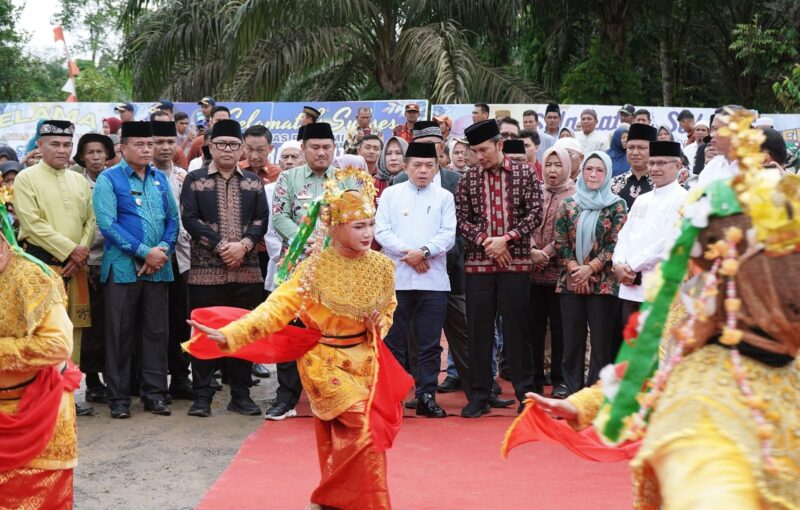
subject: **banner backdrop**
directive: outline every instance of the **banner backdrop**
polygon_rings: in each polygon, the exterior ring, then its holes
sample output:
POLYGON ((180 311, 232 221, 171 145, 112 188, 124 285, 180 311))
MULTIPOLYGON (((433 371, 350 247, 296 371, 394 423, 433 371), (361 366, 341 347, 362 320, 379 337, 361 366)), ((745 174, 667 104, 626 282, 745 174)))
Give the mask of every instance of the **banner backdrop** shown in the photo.
MULTIPOLYGON (((620 106, 604 105, 560 105, 562 116, 561 128, 566 127, 574 131, 580 130, 580 113, 587 108, 592 108, 597 112, 598 118, 597 130, 611 134, 619 125, 618 113, 620 106)), ((683 109, 687 109, 693 113, 696 121, 704 120, 708 122, 715 109, 708 108, 657 107, 636 107, 646 109, 650 112, 654 127, 659 127, 663 125, 669 129, 676 141, 685 142, 688 135, 678 126, 677 116, 683 109)), ((473 105, 431 105, 432 116, 449 115, 453 121, 452 133, 457 137, 461 137, 465 128, 472 124, 472 115, 473 105)), ((490 104, 490 115, 493 119, 498 112, 511 116, 522 123, 523 111, 532 110, 537 112, 539 120, 539 131, 543 133, 546 104, 490 104)), ((800 114, 762 114, 762 116, 772 118, 775 125, 775 129, 782 132, 786 140, 800 140, 800 114)))
MULTIPOLYGON (((76 126, 78 136, 93 130, 102 132, 102 119, 115 115, 114 108, 117 103, 0 103, 0 144, 6 144, 12 147, 20 157, 24 157, 27 143, 34 133, 38 119, 64 119, 72 121, 76 126)), ((427 118, 428 100, 391 100, 386 101, 334 102, 310 103, 321 112, 320 120, 331 124, 336 138, 337 152, 341 153, 347 130, 354 126, 359 107, 371 107, 373 112, 371 126, 383 133, 384 139, 389 138, 394 127, 405 122, 404 109, 406 103, 417 103, 420 108, 420 118, 427 118)), ((233 119, 238 120, 244 129, 253 125, 265 125, 273 133, 273 143, 276 149, 271 156, 274 161, 280 145, 286 141, 295 139, 300 123, 300 117, 304 103, 244 102, 218 102, 229 108, 233 119)), ((185 112, 189 115, 190 123, 203 118, 199 105, 192 103, 175 103, 175 110, 185 112)), ((134 103, 136 120, 147 120, 154 107, 154 103, 134 103)))

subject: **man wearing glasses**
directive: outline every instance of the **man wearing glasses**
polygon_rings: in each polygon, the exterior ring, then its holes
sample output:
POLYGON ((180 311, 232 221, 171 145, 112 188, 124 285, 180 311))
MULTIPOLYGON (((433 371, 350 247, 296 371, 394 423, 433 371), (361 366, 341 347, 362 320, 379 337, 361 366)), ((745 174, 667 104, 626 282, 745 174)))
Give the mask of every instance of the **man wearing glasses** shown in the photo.
MULTIPOLYGON (((181 208, 183 225, 191 237, 191 267, 188 273, 188 292, 190 309, 222 305, 250 309, 255 308, 262 300, 263 280, 255 248, 266 232, 268 223, 268 209, 261 179, 255 173, 241 170, 238 165, 243 149, 241 125, 232 119, 221 119, 213 125, 209 146, 212 160, 208 166, 190 172, 185 179, 181 193, 181 208)), ((261 410, 250 397, 252 362, 226 357, 223 361, 231 391, 231 399, 227 407, 229 411, 245 415, 259 415, 261 410)), ((194 401, 188 412, 191 416, 210 417, 212 399, 215 391, 212 385, 217 360, 201 360, 194 358, 192 362, 194 401)))
POLYGON ((503 140, 507 140, 511 139, 514 140, 519 138, 520 128, 519 122, 515 119, 507 116, 499 119, 498 122, 498 126, 500 131, 500 135, 503 140))
POLYGON ((646 275, 654 269, 656 265, 667 257, 678 230, 680 210, 685 201, 687 192, 679 183, 677 178, 681 168, 681 145, 676 142, 649 142, 649 160, 647 164, 650 178, 654 186, 653 190, 640 195, 634 202, 629 212, 626 223, 620 231, 612 259, 615 273, 621 284, 619 289, 622 311, 622 326, 626 325, 631 314, 638 310, 645 297, 642 282, 646 275))

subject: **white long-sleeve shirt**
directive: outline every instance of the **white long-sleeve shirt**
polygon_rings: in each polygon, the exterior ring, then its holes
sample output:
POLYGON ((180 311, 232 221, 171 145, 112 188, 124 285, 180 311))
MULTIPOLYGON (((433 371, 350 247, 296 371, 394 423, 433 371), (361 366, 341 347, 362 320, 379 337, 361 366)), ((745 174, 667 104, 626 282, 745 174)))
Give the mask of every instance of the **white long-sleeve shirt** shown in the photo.
POLYGON ((609 149, 610 144, 609 133, 602 133, 596 130, 592 131, 589 135, 584 134, 582 130, 577 130, 575 133, 575 137, 581 144, 584 150, 584 154, 588 157, 590 152, 599 151, 605 151, 609 149))
POLYGON ((697 185, 705 187, 715 181, 734 177, 739 174, 738 160, 729 161, 724 155, 717 155, 704 166, 698 177, 697 185))
POLYGON ((272 212, 273 198, 273 194, 276 183, 265 184, 264 190, 268 205, 268 209, 270 212, 268 222, 268 228, 264 238, 269 261, 268 262, 267 274, 265 280, 265 289, 272 292, 276 287, 274 279, 278 269, 278 263, 280 259, 280 254, 282 246, 282 240, 275 230, 272 221, 273 216, 272 212))
POLYGON ((446 252, 455 245, 456 222, 454 198, 451 193, 440 186, 431 184, 424 188, 418 188, 410 180, 385 189, 381 196, 376 216, 376 239, 382 245, 384 254, 391 258, 395 264, 396 290, 450 291, 450 284, 446 266, 446 252), (429 270, 424 273, 419 273, 413 268, 401 260, 405 251, 424 247, 430 249, 429 270))
MULTIPOLYGON (((633 272, 642 272, 644 277, 660 262, 668 257, 679 229, 680 210, 684 203, 688 192, 675 180, 670 184, 643 194, 637 198, 628 214, 626 222, 620 231, 612 259, 614 263, 627 263, 633 272)), ((619 298, 631 301, 643 302, 645 297, 643 285, 629 286, 621 284, 619 288, 619 298)))

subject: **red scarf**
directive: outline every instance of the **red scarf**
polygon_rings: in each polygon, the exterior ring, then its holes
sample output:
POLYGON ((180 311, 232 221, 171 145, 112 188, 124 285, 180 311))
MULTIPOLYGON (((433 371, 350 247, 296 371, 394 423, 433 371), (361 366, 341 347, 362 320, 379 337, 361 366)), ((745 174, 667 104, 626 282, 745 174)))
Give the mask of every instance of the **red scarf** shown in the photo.
MULTIPOLYGON (((397 361, 380 338, 376 338, 378 369, 372 383, 372 398, 367 411, 369 428, 374 448, 379 451, 383 451, 391 447, 396 436, 403 418, 402 401, 413 385, 413 380, 397 361)), ((247 360, 257 363, 278 363, 296 360, 316 345, 322 334, 318 331, 286 325, 281 331, 268 335, 253 342, 232 353, 223 353, 216 342, 211 340, 204 334, 198 334, 182 345, 184 349, 199 359, 213 359, 228 356, 247 360)), ((251 310, 229 307, 211 307, 192 310, 192 319, 206 326, 218 329, 247 314, 251 310)))
POLYGON ((0 471, 7 471, 25 466, 41 453, 50 441, 56 426, 60 407, 64 392, 72 392, 80 386, 81 372, 69 361, 66 370, 62 373, 54 366, 39 369, 34 380, 24 390, 16 412, 12 414, 0 413, 0 471))

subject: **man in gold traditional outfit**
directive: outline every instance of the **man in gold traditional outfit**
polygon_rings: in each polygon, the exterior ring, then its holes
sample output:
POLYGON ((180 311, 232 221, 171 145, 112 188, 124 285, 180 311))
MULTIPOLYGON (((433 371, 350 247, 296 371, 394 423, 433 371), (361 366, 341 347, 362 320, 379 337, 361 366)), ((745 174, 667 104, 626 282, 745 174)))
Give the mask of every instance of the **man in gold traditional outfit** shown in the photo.
MULTIPOLYGON (((200 323, 212 324, 195 314, 190 324, 205 335, 187 344, 188 351, 198 357, 202 341, 214 340, 223 354, 244 356, 247 348, 263 353, 276 351, 275 342, 265 344, 262 338, 281 331, 296 317, 311 331, 320 332, 301 348, 299 338, 288 337, 286 342, 301 352, 284 356, 282 360, 297 358, 302 383, 309 396, 315 423, 322 480, 311 497, 310 509, 327 508, 368 510, 390 508, 384 450, 390 446, 402 418, 401 400, 413 383, 379 338, 389 330, 395 305, 393 263, 386 257, 370 249, 375 227, 373 199, 374 189, 365 173, 361 191, 338 191, 336 183, 359 175, 344 170, 326 185, 322 218, 330 227, 331 246, 315 253, 298 265, 291 278, 276 289, 263 304, 243 317, 217 330, 200 323)), ((284 265, 286 270, 306 244, 306 237, 312 233, 318 201, 309 210, 310 221, 304 222, 284 265)), ((309 334, 297 327, 293 334, 309 334)), ((322 247, 323 241, 319 238, 315 245, 322 247)))

